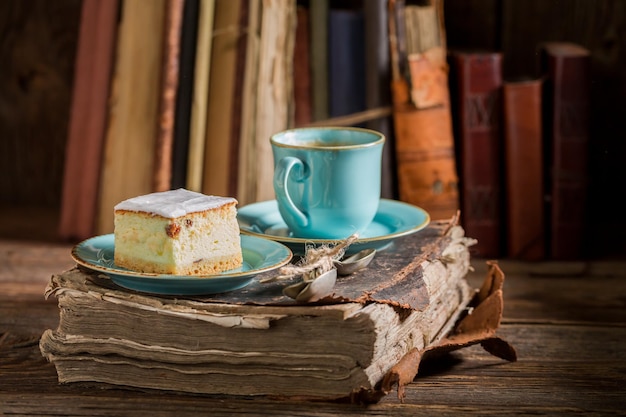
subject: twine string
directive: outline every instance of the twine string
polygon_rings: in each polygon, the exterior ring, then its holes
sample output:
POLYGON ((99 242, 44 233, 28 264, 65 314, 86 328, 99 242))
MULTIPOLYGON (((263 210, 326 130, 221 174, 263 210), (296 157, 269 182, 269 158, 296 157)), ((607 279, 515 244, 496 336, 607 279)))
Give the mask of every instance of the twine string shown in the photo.
POLYGON ((352 243, 358 239, 358 234, 354 234, 334 245, 319 245, 321 246, 308 245, 305 251, 305 255, 299 262, 281 267, 278 271, 279 275, 262 280, 261 282, 269 282, 277 280, 286 280, 301 276, 303 281, 308 282, 312 281, 322 274, 329 271, 334 268, 334 261, 342 258, 346 250, 352 243))

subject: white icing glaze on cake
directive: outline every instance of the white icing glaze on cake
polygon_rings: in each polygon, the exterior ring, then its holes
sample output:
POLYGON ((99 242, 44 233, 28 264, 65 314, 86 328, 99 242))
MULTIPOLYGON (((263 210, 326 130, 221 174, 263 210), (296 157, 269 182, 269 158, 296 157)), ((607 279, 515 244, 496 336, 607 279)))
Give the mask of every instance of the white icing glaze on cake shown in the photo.
POLYGON ((228 203, 237 202, 234 198, 230 197, 212 196, 206 195, 181 188, 179 189, 153 193, 128 199, 117 204, 114 208, 116 210, 121 210, 152 213, 163 217, 172 219, 184 216, 190 213, 199 212, 220 207, 228 203))

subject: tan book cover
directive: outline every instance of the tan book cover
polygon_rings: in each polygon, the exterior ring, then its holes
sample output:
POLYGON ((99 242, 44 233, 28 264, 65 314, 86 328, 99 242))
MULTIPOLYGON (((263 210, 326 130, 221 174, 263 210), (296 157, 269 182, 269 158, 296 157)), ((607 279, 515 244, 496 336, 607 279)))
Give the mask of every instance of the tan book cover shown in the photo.
POLYGON ((231 133, 235 94, 237 55, 238 39, 243 35, 239 22, 243 5, 241 0, 220 1, 215 4, 215 14, 212 39, 211 58, 207 107, 202 182, 201 188, 203 193, 209 195, 230 196, 229 188, 230 174, 230 148, 232 144, 232 137, 231 133))
POLYGON ((200 0, 199 9, 198 26, 194 75, 194 88, 192 102, 187 170, 187 189, 198 192, 202 192, 202 183, 204 159, 204 153, 206 137, 207 109, 209 81, 211 64, 213 30, 215 10, 215 0, 200 0))
POLYGON ((152 192, 154 160, 158 123, 159 101, 161 92, 162 48, 163 31, 165 19, 165 0, 137 0, 123 2, 121 11, 112 90, 109 98, 108 121, 104 150, 100 187, 98 220, 96 234, 112 233, 113 229, 113 209, 116 204, 128 198, 152 192))
POLYGON ((272 135, 288 128, 290 120, 291 109, 293 105, 293 58, 297 17, 295 0, 263 0, 262 7, 258 78, 256 101, 256 113, 254 154, 255 164, 255 193, 252 197, 254 201, 263 201, 275 198, 273 183, 274 164, 270 141, 272 135))

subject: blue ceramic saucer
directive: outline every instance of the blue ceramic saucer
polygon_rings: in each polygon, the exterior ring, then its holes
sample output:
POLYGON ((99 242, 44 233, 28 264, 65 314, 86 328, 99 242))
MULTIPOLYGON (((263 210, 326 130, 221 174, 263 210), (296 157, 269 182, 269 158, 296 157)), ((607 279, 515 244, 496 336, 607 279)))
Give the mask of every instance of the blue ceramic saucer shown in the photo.
POLYGON ((80 243, 73 248, 71 254, 76 263, 92 270, 104 273, 116 284, 128 289, 155 294, 180 295, 202 295, 226 292, 244 287, 250 283, 257 274, 276 269, 288 263, 293 257, 292 252, 285 246, 278 242, 253 236, 241 235, 241 242, 244 266, 214 275, 184 276, 136 272, 116 266, 113 261, 114 257, 114 234, 107 234, 88 239, 80 243))
MULTIPOLYGON (((422 208, 403 202, 387 199, 381 199, 377 212, 373 221, 352 245, 348 249, 346 253, 350 254, 368 248, 382 250, 392 243, 394 239, 414 233, 426 227, 430 222, 430 215, 422 208)), ((259 237, 279 242, 289 247, 294 254, 303 255, 307 245, 336 244, 341 240, 329 239, 322 239, 300 238, 292 233, 281 217, 276 200, 271 200, 247 205, 238 209, 238 220, 242 234, 259 237)))

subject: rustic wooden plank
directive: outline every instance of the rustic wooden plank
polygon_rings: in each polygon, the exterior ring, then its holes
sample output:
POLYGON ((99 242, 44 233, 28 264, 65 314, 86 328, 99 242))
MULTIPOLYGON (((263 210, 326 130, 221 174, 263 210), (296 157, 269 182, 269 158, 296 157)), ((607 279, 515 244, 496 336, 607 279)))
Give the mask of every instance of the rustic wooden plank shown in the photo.
MULTIPOLYGON (((626 380, 626 284, 624 263, 531 264, 505 261, 499 262, 506 275, 504 286, 505 314, 497 334, 515 347, 519 360, 511 364, 488 354, 479 346, 470 347, 437 359, 424 362, 415 381, 406 387, 406 399, 402 404, 392 392, 376 404, 367 406, 230 396, 211 396, 82 384, 58 385, 55 368, 40 355, 38 341, 43 330, 57 327, 59 312, 55 299, 44 300, 43 290, 50 274, 60 272, 66 265, 69 246, 19 245, 0 241, 0 357, 0 414, 91 416, 117 415, 160 416, 172 415, 189 416, 210 410, 211 415, 333 416, 338 415, 458 416, 511 415, 602 415, 623 414, 626 380)), ((476 287, 482 282, 486 269, 483 260, 472 260, 475 270, 468 278, 476 287)))
POLYGON ((147 390, 141 391, 85 385, 57 385, 54 368, 42 358, 32 341, 13 348, 0 350, 0 404, 4 413, 47 415, 113 415, 122 413, 130 403, 139 415, 166 415, 174 411, 179 415, 191 415, 201 409, 210 409, 213 415, 239 414, 270 415, 400 415, 453 415, 457 413, 480 415, 495 413, 499 415, 517 415, 533 413, 556 414, 567 412, 572 414, 621 412, 626 376, 626 326, 542 325, 504 325, 498 333, 518 348, 519 362, 510 363, 497 359, 476 347, 456 352, 440 361, 438 369, 431 367, 429 373, 408 386, 406 401, 402 405, 392 393, 377 404, 365 407, 346 404, 316 403, 258 398, 190 395, 147 390))
POLYGON ((74 266, 75 264, 70 255, 72 245, 68 244, 22 241, 18 240, 4 240, 0 239, 0 283, 4 282, 23 283, 47 283, 51 275, 64 271, 74 266))
MULTIPOLYGON (((626 300, 623 296, 626 292, 626 263, 622 262, 529 263, 510 261, 500 261, 500 265, 505 274, 504 291, 504 320, 567 321, 621 323, 626 322, 626 300)), ((483 281, 486 271, 485 261, 472 260, 473 271, 468 276, 468 280, 472 286, 477 287, 483 281)))

